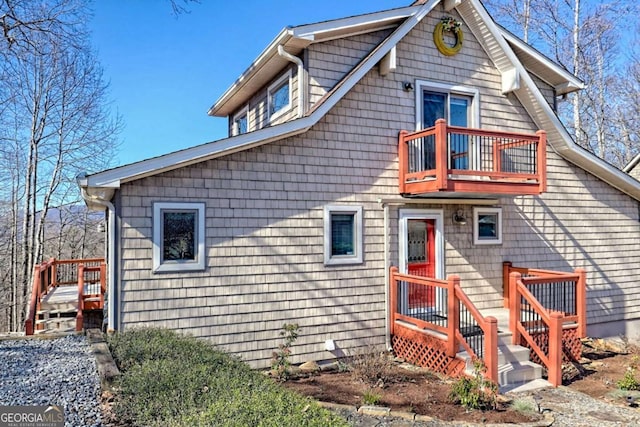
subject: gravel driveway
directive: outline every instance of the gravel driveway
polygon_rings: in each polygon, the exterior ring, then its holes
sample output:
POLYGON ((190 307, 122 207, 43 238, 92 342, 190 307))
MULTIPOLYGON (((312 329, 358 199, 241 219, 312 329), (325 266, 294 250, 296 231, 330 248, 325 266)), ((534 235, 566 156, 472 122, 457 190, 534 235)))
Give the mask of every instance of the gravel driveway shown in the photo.
POLYGON ((15 405, 58 405, 65 409, 65 426, 75 427, 86 426, 102 426, 99 400, 100 392, 100 384, 96 368, 95 359, 84 336, 71 335, 60 338, 47 339, 0 340, 0 406, 15 405))

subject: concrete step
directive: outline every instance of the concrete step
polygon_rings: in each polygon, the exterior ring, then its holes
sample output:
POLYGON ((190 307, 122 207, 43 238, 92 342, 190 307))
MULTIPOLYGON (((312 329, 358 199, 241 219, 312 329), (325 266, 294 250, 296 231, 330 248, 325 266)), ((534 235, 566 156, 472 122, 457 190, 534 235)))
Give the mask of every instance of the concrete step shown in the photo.
POLYGON ((510 362, 498 366, 498 382, 500 386, 503 386, 511 384, 520 384, 536 380, 542 378, 542 367, 539 365, 529 361, 524 362, 510 362))
POLYGON ((541 378, 536 380, 519 383, 509 384, 499 387, 499 393, 503 394, 508 393, 518 393, 535 391, 543 388, 552 387, 551 383, 544 379, 541 378))
MULTIPOLYGON (((498 365, 504 365, 510 363, 520 363, 529 361, 530 351, 528 348, 516 345, 508 345, 498 344, 498 365)), ((465 351, 460 351, 457 355, 457 357, 465 361, 467 368, 472 370, 473 366, 470 355, 465 351)))

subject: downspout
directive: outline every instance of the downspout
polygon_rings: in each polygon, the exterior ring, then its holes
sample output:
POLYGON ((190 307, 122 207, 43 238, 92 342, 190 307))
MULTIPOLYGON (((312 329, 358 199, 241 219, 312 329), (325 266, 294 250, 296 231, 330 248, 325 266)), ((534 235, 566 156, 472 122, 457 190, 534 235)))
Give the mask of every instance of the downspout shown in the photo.
POLYGON ((108 293, 109 297, 107 313, 107 332, 111 332, 115 331, 115 316, 117 299, 115 296, 115 254, 116 226, 115 207, 110 201, 88 194, 86 187, 81 187, 82 197, 86 200, 90 200, 91 202, 104 207, 108 210, 108 245, 107 243, 108 251, 108 293))
POLYGON ((301 59, 285 51, 283 45, 278 45, 278 54, 282 57, 297 65, 298 92, 298 112, 297 117, 300 118, 303 116, 304 96, 303 86, 304 74, 304 70, 303 63, 301 59))
POLYGON ((390 352, 392 349, 390 331, 390 321, 389 298, 389 231, 389 205, 381 201, 380 202, 383 208, 384 216, 384 226, 383 237, 384 241, 383 245, 384 257, 384 276, 385 284, 384 282, 385 296, 385 346, 390 352))

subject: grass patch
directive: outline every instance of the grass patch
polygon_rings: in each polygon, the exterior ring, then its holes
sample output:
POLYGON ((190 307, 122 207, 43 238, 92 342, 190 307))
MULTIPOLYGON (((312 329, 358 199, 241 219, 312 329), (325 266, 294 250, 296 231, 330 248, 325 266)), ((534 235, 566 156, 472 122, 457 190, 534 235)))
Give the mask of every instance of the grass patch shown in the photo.
POLYGON ((285 389, 260 373, 252 370, 243 362, 195 338, 182 336, 167 330, 150 328, 133 330, 116 334, 109 338, 109 345, 118 366, 122 371, 113 411, 122 424, 142 426, 248 426, 347 426, 346 421, 319 406, 312 400, 285 389))

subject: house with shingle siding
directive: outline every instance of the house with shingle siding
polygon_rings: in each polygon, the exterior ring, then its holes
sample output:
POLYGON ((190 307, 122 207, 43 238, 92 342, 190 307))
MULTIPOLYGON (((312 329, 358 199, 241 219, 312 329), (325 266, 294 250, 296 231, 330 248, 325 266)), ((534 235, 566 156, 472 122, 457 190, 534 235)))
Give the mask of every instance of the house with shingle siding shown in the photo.
MULTIPOLYGON (((414 318, 420 330, 431 324, 442 334, 453 324, 434 321, 454 291, 443 284, 452 279, 481 314, 509 306, 509 273, 504 264, 522 267, 570 274, 584 270, 586 282, 586 332, 594 337, 624 335, 637 340, 640 315, 640 295, 635 274, 629 268, 640 257, 639 182, 577 146, 556 116, 557 99, 584 86, 580 80, 495 23, 478 0, 417 1, 407 7, 284 29, 211 107, 209 115, 228 117, 229 137, 152 159, 78 177, 87 206, 105 211, 108 219, 108 329, 121 330, 144 326, 166 327, 209 340, 258 367, 267 367, 284 323, 298 323, 302 331, 293 348, 293 362, 330 359, 367 346, 394 346, 394 321, 414 318)), ((531 291, 540 301, 555 300, 550 310, 578 320, 581 291, 572 291, 569 302, 553 290, 544 295, 531 291)))

